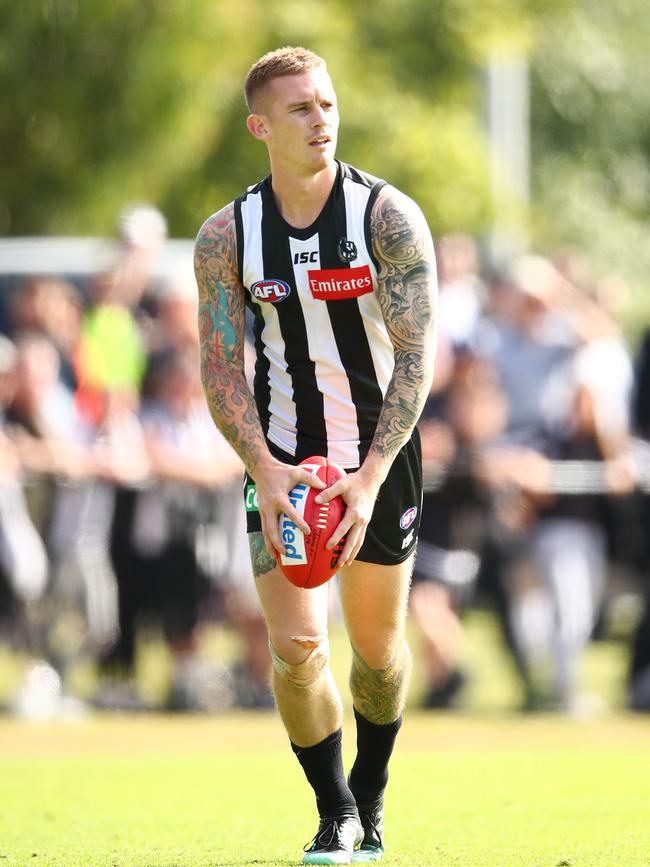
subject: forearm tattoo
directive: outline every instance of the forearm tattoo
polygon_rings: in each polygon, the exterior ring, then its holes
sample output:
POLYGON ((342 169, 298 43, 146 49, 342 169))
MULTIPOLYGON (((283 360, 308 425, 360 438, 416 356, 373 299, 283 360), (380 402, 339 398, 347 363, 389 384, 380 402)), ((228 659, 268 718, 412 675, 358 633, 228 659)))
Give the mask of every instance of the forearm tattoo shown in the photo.
POLYGON ((375 252, 380 264, 378 279, 378 296, 386 326, 394 348, 395 365, 371 448, 390 462, 408 439, 419 417, 431 384, 435 351, 436 267, 431 235, 421 212, 409 199, 387 187, 379 196, 371 214, 371 232, 375 252))
POLYGON ((215 423, 240 456, 249 472, 255 466, 264 438, 253 397, 246 381, 244 363, 244 336, 245 310, 244 291, 236 274, 236 246, 233 208, 231 204, 208 220, 200 231, 195 244, 194 265, 199 294, 199 326, 202 380, 207 402, 215 423))
POLYGON ((350 678, 350 685, 354 706, 361 715, 374 724, 387 724, 395 721, 402 712, 405 704, 411 666, 411 655, 406 643, 402 642, 392 662, 387 668, 379 670, 371 669, 354 649, 350 678))

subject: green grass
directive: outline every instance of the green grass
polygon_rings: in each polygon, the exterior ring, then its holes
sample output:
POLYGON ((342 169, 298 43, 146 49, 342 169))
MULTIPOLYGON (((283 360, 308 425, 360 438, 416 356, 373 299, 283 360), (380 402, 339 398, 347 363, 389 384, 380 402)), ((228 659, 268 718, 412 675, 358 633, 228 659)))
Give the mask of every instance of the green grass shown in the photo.
MULTIPOLYGON (((153 867, 200 867, 295 864, 315 827, 313 801, 275 715, 232 715, 214 718, 188 717, 93 718, 80 722, 31 725, 9 720, 0 721, 0 864, 63 867, 149 865, 153 867)), ((589 723, 550 718, 409 714, 394 759, 387 805, 387 865, 458 865, 462 867, 633 867, 649 864, 648 781, 650 774, 650 731, 645 720, 619 714, 589 723)), ((350 719, 345 720, 348 745, 352 742, 350 719)))
MULTIPOLYGON (((583 688, 603 701, 599 715, 581 721, 549 716, 522 717, 513 712, 520 698, 511 664, 498 638, 493 616, 476 610, 467 617, 467 666, 470 678, 461 713, 428 715, 414 711, 423 685, 415 635, 415 665, 409 710, 393 761, 387 801, 387 867, 569 867, 633 867, 650 864, 648 780, 650 776, 650 727, 647 720, 620 712, 627 653, 625 641, 592 643, 584 657, 583 688)), ((316 830, 313 799, 276 715, 230 714, 210 718, 194 716, 91 717, 73 722, 27 723, 0 717, 0 866, 101 867, 233 867, 299 864, 302 847, 316 830)), ((142 646, 139 663, 141 682, 155 694, 164 691, 167 662, 158 642, 142 646)), ((343 685, 349 664, 349 647, 340 626, 332 632, 333 670, 343 685)), ((237 656, 237 640, 226 632, 207 635, 205 651, 221 659, 237 656)), ((0 691, 7 696, 20 680, 20 665, 5 653, 0 655, 0 691)), ((347 765, 353 738, 349 699, 345 690, 347 765)), ((92 671, 80 670, 76 676, 81 690, 92 687, 92 671)))

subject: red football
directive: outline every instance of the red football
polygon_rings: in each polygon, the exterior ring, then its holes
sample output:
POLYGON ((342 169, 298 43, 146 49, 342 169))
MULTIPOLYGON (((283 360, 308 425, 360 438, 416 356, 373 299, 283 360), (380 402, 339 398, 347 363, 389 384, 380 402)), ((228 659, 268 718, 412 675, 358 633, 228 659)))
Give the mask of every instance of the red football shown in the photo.
MULTIPOLYGON (((346 507, 342 498, 338 495, 328 503, 319 505, 313 501, 320 491, 312 486, 302 484, 297 486, 288 494, 291 502, 310 527, 310 534, 305 536, 287 515, 281 514, 279 522, 280 537, 284 546, 284 552, 276 554, 280 569, 290 582, 301 588, 316 588, 331 579, 337 570, 337 562, 343 547, 344 539, 332 550, 326 550, 325 545, 340 522, 346 507)), ((329 486, 345 475, 345 471, 334 462, 323 456, 311 456, 299 464, 318 476, 329 486)))

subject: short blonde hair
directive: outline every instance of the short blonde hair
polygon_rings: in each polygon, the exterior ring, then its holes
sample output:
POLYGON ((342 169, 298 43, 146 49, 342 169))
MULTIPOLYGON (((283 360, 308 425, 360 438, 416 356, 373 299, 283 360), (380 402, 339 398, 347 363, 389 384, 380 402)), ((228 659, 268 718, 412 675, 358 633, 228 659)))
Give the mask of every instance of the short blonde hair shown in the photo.
POLYGON ((244 87, 246 102, 250 111, 254 111, 254 107, 258 93, 272 80, 279 77, 302 74, 307 71, 318 68, 326 69, 326 63, 323 58, 311 51, 302 47, 294 47, 288 46, 267 53, 257 60, 248 71, 245 81, 244 87))

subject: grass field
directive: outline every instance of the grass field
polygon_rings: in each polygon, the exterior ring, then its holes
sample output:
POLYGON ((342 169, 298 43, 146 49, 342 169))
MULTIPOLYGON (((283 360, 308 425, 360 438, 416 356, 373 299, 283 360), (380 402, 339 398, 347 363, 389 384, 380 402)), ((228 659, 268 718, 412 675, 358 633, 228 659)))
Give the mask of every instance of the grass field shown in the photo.
MULTIPOLYGON (((148 716, 89 719, 72 723, 30 724, 0 720, 0 863, 10 865, 200 867, 295 864, 315 827, 312 801, 276 716, 231 714, 217 718, 148 716)), ((394 761, 387 807, 387 865, 461 865, 465 867, 630 867, 650 864, 650 728, 645 720, 619 715, 588 723, 537 717, 409 714, 394 761)))
MULTIPOLYGON (((650 864, 650 720, 622 713, 622 686, 627 654, 625 643, 601 641, 590 646, 585 659, 583 685, 601 701, 596 714, 579 720, 548 716, 522 716, 513 712, 519 698, 511 667, 497 639, 492 617, 476 613, 468 619, 468 666, 471 678, 462 711, 455 714, 408 713, 393 762, 387 804, 387 865, 449 867, 633 867, 650 864)), ((90 716, 73 721, 31 723, 0 717, 0 865, 64 867, 218 867, 299 864, 302 849, 316 829, 313 799, 275 714, 227 714, 216 716, 90 716)), ((143 681, 163 683, 159 647, 144 651, 140 664, 143 681)), ((333 664, 338 680, 345 680, 349 650, 340 629, 333 632, 333 664)), ((346 733, 349 765, 353 733, 347 699, 346 733)), ((0 679, 8 689, 10 666, 6 657, 0 661, 0 679)), ((419 676, 417 660, 410 704, 416 705, 419 676)))

